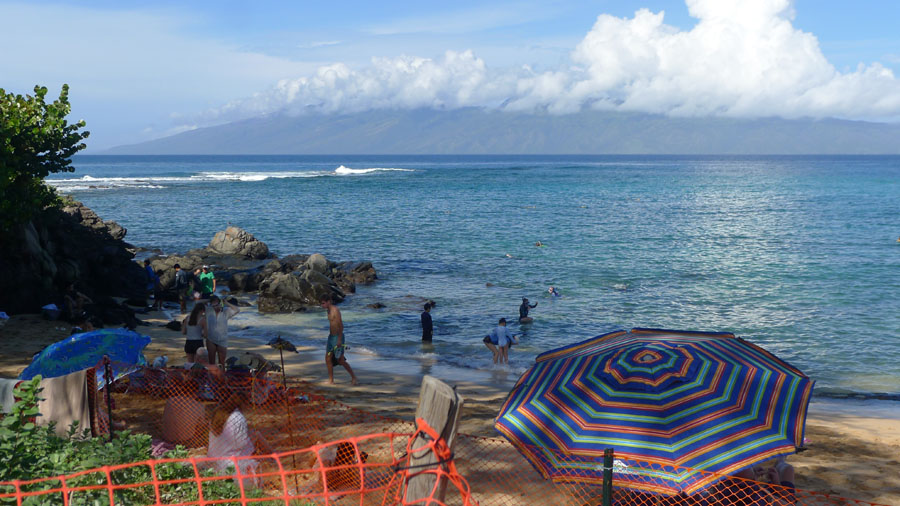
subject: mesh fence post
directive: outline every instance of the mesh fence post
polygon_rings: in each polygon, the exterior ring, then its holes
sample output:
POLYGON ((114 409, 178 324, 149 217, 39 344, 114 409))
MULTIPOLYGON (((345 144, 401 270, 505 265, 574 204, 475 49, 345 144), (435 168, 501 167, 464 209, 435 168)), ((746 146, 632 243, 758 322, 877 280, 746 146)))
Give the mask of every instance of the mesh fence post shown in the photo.
MULTIPOLYGON (((421 418, 447 442, 447 446, 452 450, 455 439, 463 398, 450 386, 434 377, 426 375, 422 381, 419 402, 415 418, 421 418)), ((422 434, 410 443, 409 467, 405 495, 405 504, 432 497, 442 502, 446 484, 446 479, 439 479, 439 474, 423 472, 432 469, 439 469, 443 464, 433 451, 414 451, 420 448, 426 447, 429 443, 422 434)))
POLYGON ((112 399, 111 396, 111 369, 109 357, 105 355, 103 358, 104 366, 104 376, 106 392, 108 423, 109 441, 112 441, 113 437, 112 399))
POLYGON ((611 506, 612 502, 612 484, 613 464, 614 460, 613 455, 613 449, 608 448, 604 450, 603 471, 602 498, 602 506, 611 506))

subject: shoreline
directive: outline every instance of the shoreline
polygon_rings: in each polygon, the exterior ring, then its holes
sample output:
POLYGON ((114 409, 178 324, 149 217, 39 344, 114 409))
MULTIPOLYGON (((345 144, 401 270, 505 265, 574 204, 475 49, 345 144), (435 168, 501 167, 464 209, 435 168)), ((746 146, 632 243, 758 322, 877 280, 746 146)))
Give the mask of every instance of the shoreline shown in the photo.
MULTIPOLYGON (((900 401, 814 398, 810 402, 806 426, 807 450, 788 458, 797 471, 796 487, 813 491, 884 504, 900 504, 900 401)), ((301 345, 297 354, 287 352, 284 357, 286 375, 311 391, 373 414, 410 420, 415 412, 423 370, 405 374, 398 372, 399 364, 389 365, 377 357, 366 358, 356 355, 348 357, 360 381, 358 386, 351 386, 349 375, 340 367, 335 368, 335 385, 328 385, 323 350, 301 345)), ((15 315, 0 330, 0 377, 14 377, 30 363, 30 356, 44 346, 67 336, 70 328, 66 323, 46 321, 39 315, 15 315)), ((506 384, 512 373, 493 370, 485 375, 488 381, 445 381, 454 386, 465 399, 459 432, 471 435, 502 438, 493 428, 493 420, 510 389, 506 384)), ((178 366, 184 362, 182 334, 163 327, 167 320, 165 312, 152 312, 140 317, 151 326, 138 327, 137 332, 150 336, 152 340, 144 352, 148 362, 161 355, 167 355, 171 366, 178 366)), ((229 357, 248 351, 259 353, 275 363, 280 363, 279 352, 252 338, 231 335, 229 357)))

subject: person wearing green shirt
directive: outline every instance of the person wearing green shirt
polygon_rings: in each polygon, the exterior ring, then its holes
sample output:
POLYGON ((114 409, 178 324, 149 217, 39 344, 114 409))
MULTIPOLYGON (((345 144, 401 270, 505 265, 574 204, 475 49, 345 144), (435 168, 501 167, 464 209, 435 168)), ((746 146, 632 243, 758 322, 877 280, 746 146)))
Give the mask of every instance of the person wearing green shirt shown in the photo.
POLYGON ((199 276, 198 275, 201 287, 201 299, 208 299, 215 292, 216 284, 214 273, 210 269, 208 265, 203 265, 201 274, 199 276))

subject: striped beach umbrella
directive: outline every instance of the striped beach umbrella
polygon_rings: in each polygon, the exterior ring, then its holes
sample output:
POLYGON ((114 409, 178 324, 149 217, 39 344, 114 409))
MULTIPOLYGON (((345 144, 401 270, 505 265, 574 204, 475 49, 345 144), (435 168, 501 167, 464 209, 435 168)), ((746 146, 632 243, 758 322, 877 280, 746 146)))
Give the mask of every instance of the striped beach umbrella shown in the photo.
POLYGON ((603 449, 613 448, 616 460, 613 471, 614 486, 667 494, 696 492, 719 478, 707 472, 730 474, 776 456, 793 453, 802 445, 806 414, 813 382, 799 370, 756 345, 728 333, 708 333, 639 328, 602 335, 577 344, 543 353, 514 386, 494 424, 530 461, 545 478, 563 482, 601 482, 603 449))

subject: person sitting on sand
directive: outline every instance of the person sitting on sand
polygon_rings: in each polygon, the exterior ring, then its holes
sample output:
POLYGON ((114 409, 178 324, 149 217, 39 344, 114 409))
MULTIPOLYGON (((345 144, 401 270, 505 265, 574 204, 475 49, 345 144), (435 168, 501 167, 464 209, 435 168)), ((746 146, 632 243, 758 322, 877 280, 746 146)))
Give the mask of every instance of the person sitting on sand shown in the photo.
POLYGON ((84 305, 94 303, 89 297, 77 290, 75 283, 70 283, 67 288, 63 296, 65 313, 69 322, 76 323, 85 320, 84 309, 84 305))
MULTIPOLYGON (((215 408, 210 423, 209 439, 207 457, 221 459, 214 462, 213 466, 221 473, 227 472, 236 465, 234 460, 227 459, 227 457, 244 457, 252 455, 256 452, 256 444, 260 445, 264 453, 271 453, 271 450, 258 433, 249 429, 248 422, 242 411, 246 404, 246 399, 242 394, 233 393, 226 401, 215 408)), ((256 473, 258 465, 256 459, 237 459, 237 467, 243 475, 251 475, 256 473)), ((258 478, 252 477, 244 480, 244 486, 257 486, 258 478)))
POLYGON ((92 322, 89 317, 85 317, 75 322, 70 332, 70 336, 79 333, 92 332, 95 328, 92 322))
POLYGON ((794 469, 781 457, 775 467, 765 470, 750 468, 744 469, 733 474, 736 479, 725 479, 708 488, 709 496, 704 498, 697 503, 703 506, 710 505, 733 505, 748 506, 791 505, 795 503, 794 469), (784 488, 760 486, 767 481, 772 484, 779 485, 784 488))
POLYGON ((361 482, 360 478, 361 474, 359 466, 366 463, 369 455, 365 452, 360 451, 357 458, 357 449, 352 443, 344 441, 339 443, 333 451, 333 455, 327 455, 329 448, 323 450, 322 463, 325 470, 325 481, 324 486, 328 491, 349 490, 359 490, 361 482))
MULTIPOLYGON (((520 322, 528 318, 529 308, 534 308, 538 305, 537 301, 535 304, 531 305, 528 304, 529 300, 523 296, 522 303, 519 307, 519 318, 520 322)), ((525 321, 531 321, 530 320, 525 321)))
POLYGON ((184 348, 187 362, 193 363, 196 362, 197 351, 203 347, 204 341, 207 337, 207 322, 205 316, 205 305, 201 303, 196 303, 189 316, 183 319, 181 328, 182 334, 186 336, 184 348))

